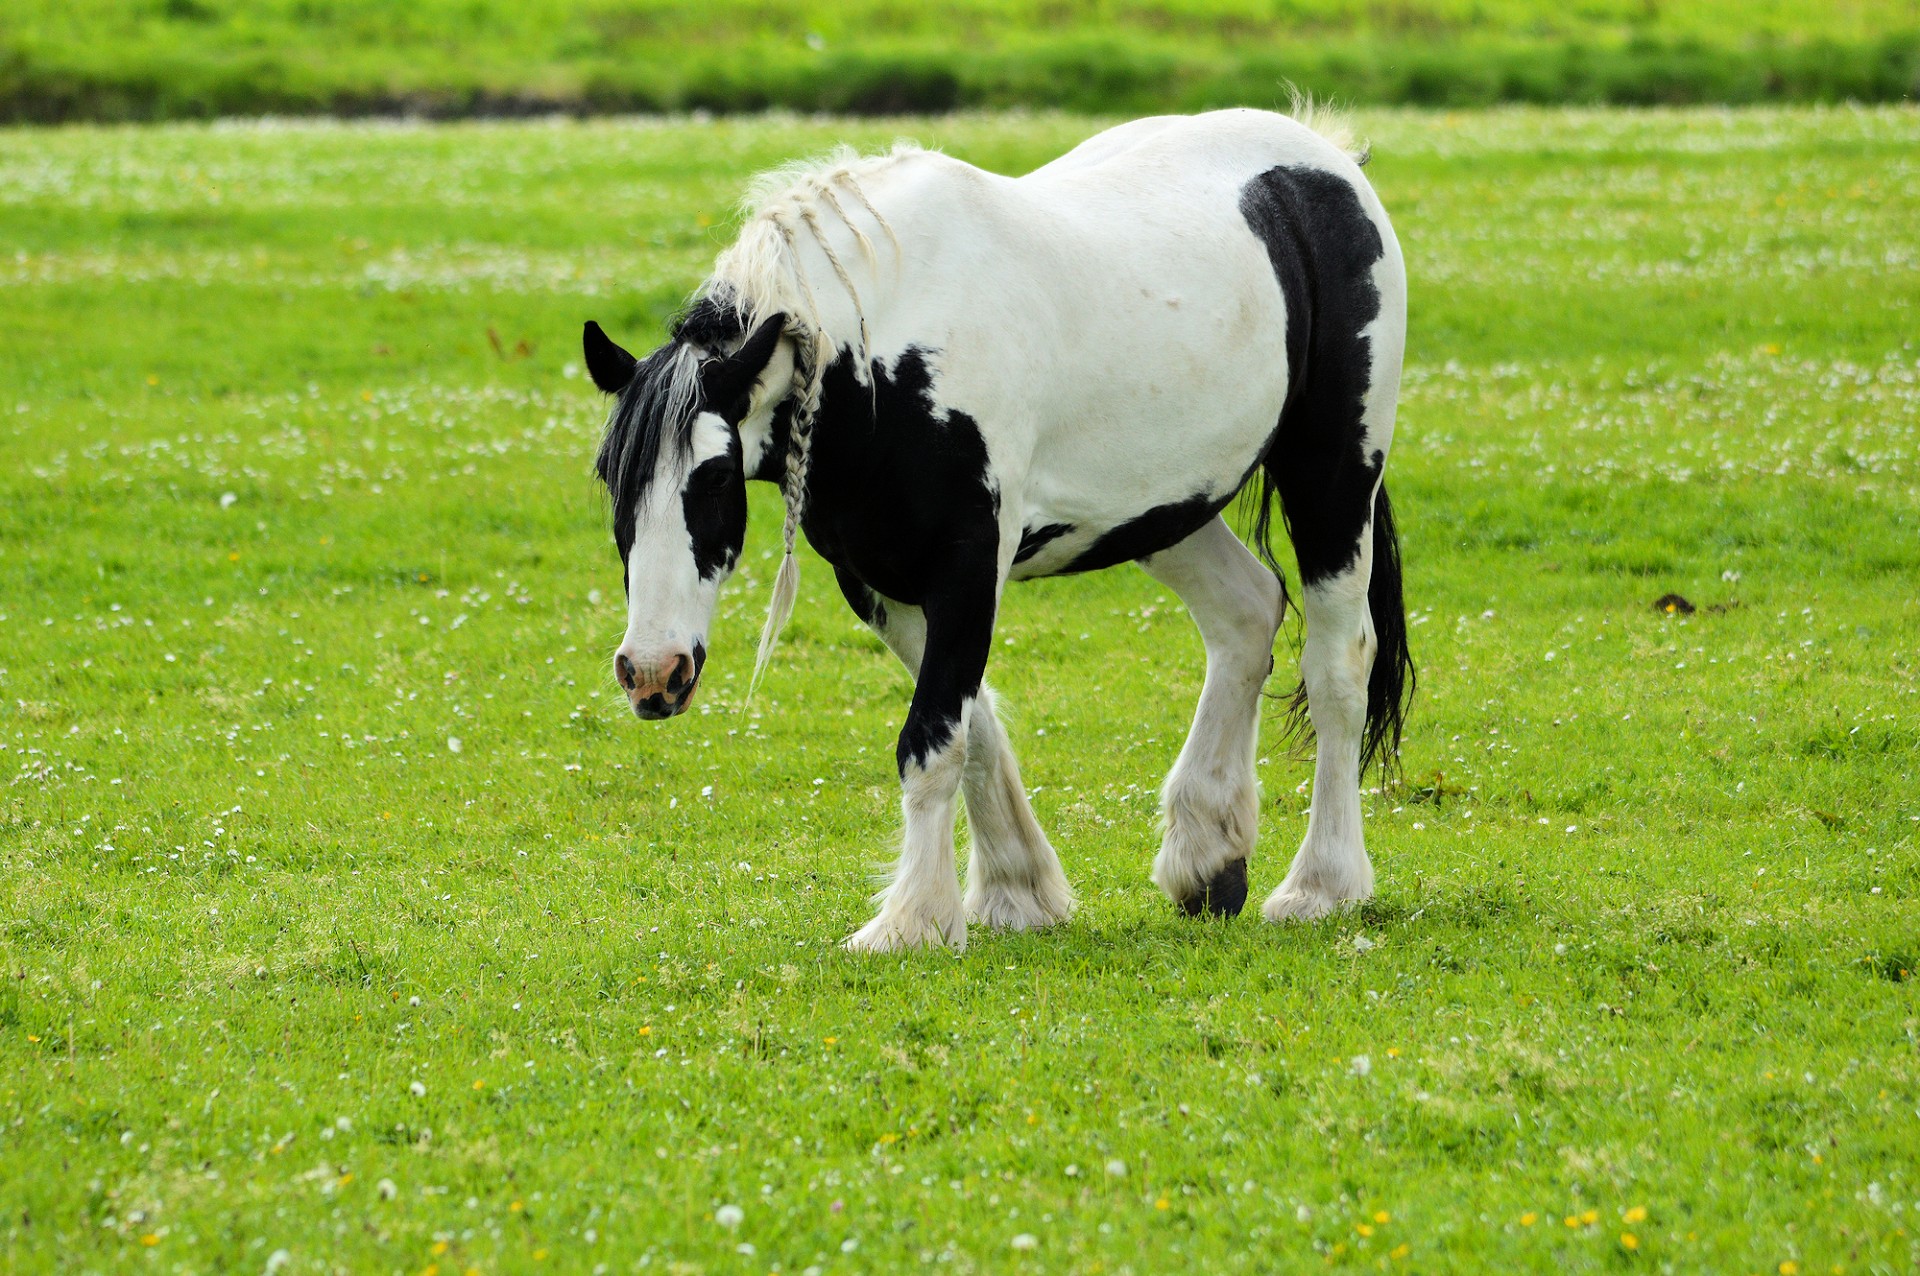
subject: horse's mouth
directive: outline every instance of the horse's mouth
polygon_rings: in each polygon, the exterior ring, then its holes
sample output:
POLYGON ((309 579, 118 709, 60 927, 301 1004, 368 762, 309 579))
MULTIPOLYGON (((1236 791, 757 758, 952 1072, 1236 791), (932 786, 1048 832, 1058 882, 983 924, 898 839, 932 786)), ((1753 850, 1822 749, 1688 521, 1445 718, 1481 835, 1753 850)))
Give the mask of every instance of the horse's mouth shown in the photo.
POLYGON ((653 721, 667 719, 683 713, 691 702, 699 684, 696 678, 675 696, 670 697, 660 691, 641 699, 629 700, 636 716, 643 720, 653 721))

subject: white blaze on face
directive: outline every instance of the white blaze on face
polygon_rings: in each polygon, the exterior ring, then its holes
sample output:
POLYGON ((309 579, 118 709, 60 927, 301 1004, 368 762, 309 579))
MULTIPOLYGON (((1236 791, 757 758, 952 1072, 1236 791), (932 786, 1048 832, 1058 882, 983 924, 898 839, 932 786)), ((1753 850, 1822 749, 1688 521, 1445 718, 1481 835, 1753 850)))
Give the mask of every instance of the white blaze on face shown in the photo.
POLYGON ((633 542, 626 566, 629 622, 620 650, 635 666, 643 683, 651 681, 654 670, 671 668, 679 653, 691 653, 696 644, 704 645, 720 587, 729 572, 724 570, 707 580, 700 576, 685 513, 684 490, 690 475, 702 462, 727 453, 731 443, 731 430, 717 414, 702 412, 692 422, 690 448, 683 452, 675 446, 662 446, 658 470, 636 510, 633 542))

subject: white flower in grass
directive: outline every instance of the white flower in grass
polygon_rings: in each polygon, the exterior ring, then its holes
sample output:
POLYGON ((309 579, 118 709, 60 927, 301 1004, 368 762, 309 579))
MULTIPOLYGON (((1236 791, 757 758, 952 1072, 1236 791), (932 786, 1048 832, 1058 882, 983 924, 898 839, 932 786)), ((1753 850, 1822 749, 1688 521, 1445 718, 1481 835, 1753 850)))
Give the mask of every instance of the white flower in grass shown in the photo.
POLYGON ((1012 1238, 1010 1244, 1013 1249, 1027 1251, 1036 1249, 1038 1245, 1038 1239, 1031 1233, 1019 1233, 1012 1238))
POLYGON ((229 508, 236 504, 239 498, 234 492, 224 492, 219 499, 219 504, 222 509, 229 508))
POLYGON ((409 1092, 415 1097, 424 1097, 426 1093, 426 1086, 421 1082, 417 1080, 409 1084, 409 1092))
POLYGON ((1105 1171, 1108 1176, 1118 1178, 1126 1177, 1127 1167, 1124 1161, 1116 1158, 1106 1162, 1105 1171))
POLYGON ((383 1200, 393 1200, 397 1195, 397 1185, 390 1179, 382 1178, 376 1186, 377 1195, 383 1200))
POLYGON ((1364 1077, 1369 1075, 1371 1071, 1371 1061, 1368 1055, 1355 1055, 1351 1061, 1351 1073, 1358 1077, 1364 1077))
POLYGON ((739 1206, 731 1204, 725 1204, 716 1209, 714 1216, 716 1223, 729 1230, 737 1229, 744 1220, 744 1212, 739 1206))
POLYGON ((463 742, 461 738, 453 736, 449 736, 446 742, 447 748, 450 753, 459 754, 463 748, 463 742))

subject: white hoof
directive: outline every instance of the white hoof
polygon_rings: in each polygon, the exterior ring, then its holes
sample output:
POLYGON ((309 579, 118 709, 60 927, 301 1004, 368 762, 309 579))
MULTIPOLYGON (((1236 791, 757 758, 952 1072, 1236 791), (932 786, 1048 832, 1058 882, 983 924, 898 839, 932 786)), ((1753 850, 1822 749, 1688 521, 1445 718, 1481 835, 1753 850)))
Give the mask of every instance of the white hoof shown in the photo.
POLYGON ((949 918, 941 919, 884 909, 879 914, 842 944, 850 952, 882 954, 901 952, 916 948, 950 948, 956 952, 963 952, 967 944, 965 913, 957 908, 949 918))
POLYGON ((1040 930, 1067 921, 1077 901, 1064 878, 1056 876, 1038 885, 1002 883, 983 885, 970 883, 965 902, 965 911, 970 918, 994 930, 1017 931, 1040 930))
POLYGON ((1317 921, 1337 911, 1358 904, 1364 897, 1341 898, 1317 891, 1290 886, 1284 882, 1265 902, 1262 911, 1264 919, 1273 923, 1317 921))

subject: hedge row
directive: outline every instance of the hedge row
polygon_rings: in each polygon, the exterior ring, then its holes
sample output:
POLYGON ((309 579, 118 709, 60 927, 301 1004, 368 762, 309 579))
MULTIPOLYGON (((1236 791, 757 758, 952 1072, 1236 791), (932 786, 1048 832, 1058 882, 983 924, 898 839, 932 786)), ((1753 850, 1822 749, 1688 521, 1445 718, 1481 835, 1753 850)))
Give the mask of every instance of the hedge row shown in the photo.
POLYGON ((712 51, 544 68, 523 82, 475 75, 452 62, 395 84, 378 71, 259 53, 219 60, 122 48, 89 60, 0 45, 0 121, 15 123, 149 120, 278 114, 469 116, 568 113, 791 110, 861 114, 937 113, 972 107, 1054 107, 1101 113, 1132 113, 1282 102, 1287 83, 1354 103, 1465 107, 1502 102, 1634 105, 1835 101, 1888 102, 1920 98, 1920 31, 1863 42, 1824 41, 1744 47, 1642 40, 1605 47, 1585 44, 1356 42, 1262 48, 1231 56, 1201 57, 1130 39, 1053 41, 991 52, 872 48, 815 55, 778 47, 722 57, 712 51))

